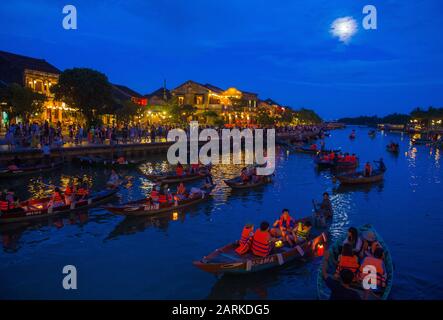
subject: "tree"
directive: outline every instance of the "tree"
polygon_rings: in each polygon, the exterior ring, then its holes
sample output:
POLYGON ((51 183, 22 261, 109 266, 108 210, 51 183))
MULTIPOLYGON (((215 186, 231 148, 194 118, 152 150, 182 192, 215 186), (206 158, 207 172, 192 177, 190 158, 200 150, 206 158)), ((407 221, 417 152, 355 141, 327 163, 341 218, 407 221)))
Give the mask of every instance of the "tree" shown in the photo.
POLYGON ((126 100, 128 101, 119 102, 117 107, 115 108, 115 112, 118 121, 126 122, 126 123, 133 119, 136 116, 140 115, 141 111, 141 107, 135 103, 130 100, 126 100))
POLYGON ((12 119, 20 115, 25 121, 30 118, 32 114, 41 112, 43 108, 44 103, 47 99, 45 95, 35 92, 31 88, 23 87, 17 84, 13 83, 4 89, 2 95, 8 105, 12 108, 8 109, 9 119, 12 119))
POLYGON ((302 123, 314 124, 321 123, 322 121, 321 117, 314 111, 310 109, 307 109, 303 108, 301 109, 296 111, 297 116, 302 123))
POLYGON ((275 124, 275 118, 270 116, 268 112, 264 111, 260 111, 258 114, 257 119, 257 123, 261 126, 271 126, 275 124))
POLYGON ((86 68, 74 68, 72 69, 67 69, 60 75, 58 83, 52 87, 52 91, 55 95, 55 99, 57 100, 66 102, 70 107, 78 108, 89 122, 95 119, 99 115, 109 112, 110 107, 114 104, 112 94, 112 87, 105 75, 97 71, 86 68))

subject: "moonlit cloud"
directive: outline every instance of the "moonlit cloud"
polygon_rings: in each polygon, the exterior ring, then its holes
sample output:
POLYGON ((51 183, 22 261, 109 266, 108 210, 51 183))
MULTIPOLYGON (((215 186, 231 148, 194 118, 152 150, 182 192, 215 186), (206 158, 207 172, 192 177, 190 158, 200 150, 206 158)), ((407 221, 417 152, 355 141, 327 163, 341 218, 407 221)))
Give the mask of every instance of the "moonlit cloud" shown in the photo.
POLYGON ((331 29, 330 31, 334 37, 338 37, 340 41, 344 43, 348 43, 357 31, 358 27, 356 22, 353 18, 348 16, 349 17, 345 17, 337 18, 331 25, 331 29))

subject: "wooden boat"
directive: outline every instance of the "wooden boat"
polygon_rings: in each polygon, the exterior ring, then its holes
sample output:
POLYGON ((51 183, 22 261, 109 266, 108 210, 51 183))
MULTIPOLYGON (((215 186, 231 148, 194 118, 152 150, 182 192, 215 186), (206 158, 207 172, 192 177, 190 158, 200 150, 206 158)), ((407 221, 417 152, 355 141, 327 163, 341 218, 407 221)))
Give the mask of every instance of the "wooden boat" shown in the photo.
POLYGON ((140 162, 132 160, 128 160, 124 163, 119 163, 116 161, 112 159, 108 159, 100 157, 88 156, 82 156, 75 159, 81 165, 96 167, 104 167, 120 169, 127 168, 135 168, 140 162))
POLYGON ((333 165, 333 161, 331 160, 322 159, 322 158, 317 156, 317 157, 314 158, 314 163, 320 168, 331 168, 333 165))
POLYGON ((387 151, 394 153, 399 153, 399 146, 397 145, 393 146, 395 145, 387 145, 386 147, 387 151))
POLYGON ((164 184, 178 184, 176 183, 195 181, 206 177, 206 174, 202 174, 199 173, 195 174, 186 174, 181 176, 173 175, 161 175, 157 176, 149 175, 144 175, 150 180, 164 184))
POLYGON ((372 175, 368 177, 364 176, 363 171, 352 173, 339 175, 335 177, 340 181, 341 184, 360 184, 373 183, 378 182, 383 180, 384 176, 384 171, 376 170, 374 171, 373 171, 372 175))
MULTIPOLYGON (((316 235, 313 235, 310 240, 298 245, 291 247, 285 245, 279 248, 274 248, 271 254, 266 257, 259 257, 254 255, 250 252, 240 256, 234 251, 238 246, 238 241, 228 244, 221 248, 217 249, 200 260, 192 263, 198 268, 209 273, 220 274, 240 274, 257 272, 280 266, 288 263, 294 260, 309 257, 315 257, 317 254, 317 249, 319 245, 324 245, 327 241, 327 236, 325 232, 320 232, 316 235)), ((312 218, 306 218, 302 220, 311 219, 312 218)), ((314 228, 311 230, 320 230, 314 228)))
POLYGON ((191 174, 183 174, 182 176, 178 176, 174 173, 172 172, 164 174, 146 174, 142 172, 142 176, 143 175, 147 178, 152 181, 161 183, 162 184, 174 184, 182 182, 186 182, 193 181, 205 178, 207 175, 207 171, 205 170, 201 170, 200 172, 191 174))
POLYGON ((418 145, 424 145, 432 143, 433 141, 429 139, 412 139, 412 143, 418 145))
POLYGON ((56 207, 47 206, 51 199, 50 197, 28 200, 20 203, 18 207, 7 211, 2 211, 0 217, 0 224, 9 223, 13 223, 49 217, 68 212, 82 209, 86 209, 108 200, 114 196, 117 193, 118 189, 114 189, 110 190, 105 190, 92 194, 89 198, 75 202, 70 205, 64 205, 56 207))
POLYGON ((54 162, 50 164, 43 164, 32 166, 22 166, 15 170, 10 170, 6 168, 2 169, 0 169, 0 178, 7 178, 28 175, 43 172, 47 172, 62 167, 63 163, 64 162, 60 161, 58 162, 54 162))
POLYGON ((357 157, 357 161, 353 162, 349 161, 339 161, 322 159, 319 157, 314 158, 314 163, 320 168, 330 168, 338 170, 354 169, 357 168, 359 163, 357 157))
POLYGON ((315 154, 320 153, 329 153, 334 152, 334 153, 342 151, 340 149, 334 150, 323 150, 323 151, 319 149, 312 149, 308 147, 299 147, 294 149, 296 150, 294 151, 301 153, 315 154))
POLYGON ((357 157, 356 161, 335 161, 332 167, 337 170, 340 170, 353 169, 357 168, 359 164, 359 161, 357 157))
POLYGON ((271 177, 269 176, 262 176, 260 180, 254 183, 253 182, 243 183, 240 177, 232 178, 234 179, 224 180, 224 181, 227 185, 233 189, 247 189, 259 187, 271 182, 271 177))
MULTIPOLYGON (((380 243, 384 250, 384 262, 387 274, 386 287, 378 294, 373 293, 367 294, 360 284, 355 284, 353 287, 360 295, 363 300, 386 300, 388 297, 392 288, 394 272, 392 257, 388 248, 388 247, 381 237, 371 225, 365 225, 358 228, 359 235, 360 233, 368 231, 372 231, 375 235, 378 242, 380 243)), ((327 271, 330 276, 333 276, 337 267, 336 260, 340 253, 340 249, 347 235, 345 234, 332 244, 329 248, 330 259, 328 260, 327 271), (336 259, 331 259, 333 257, 336 259)), ((318 272, 317 281, 317 289, 319 300, 329 300, 330 295, 330 291, 325 282, 323 276, 322 267, 320 267, 318 272)))
POLYGON ((183 200, 175 204, 175 203, 160 205, 160 207, 156 207, 152 205, 148 205, 148 203, 146 198, 126 203, 122 205, 116 206, 106 206, 102 208, 106 209, 114 214, 128 216, 133 216, 154 215, 162 213, 176 211, 181 210, 208 200, 210 197, 209 192, 205 192, 200 196, 195 198, 183 200))

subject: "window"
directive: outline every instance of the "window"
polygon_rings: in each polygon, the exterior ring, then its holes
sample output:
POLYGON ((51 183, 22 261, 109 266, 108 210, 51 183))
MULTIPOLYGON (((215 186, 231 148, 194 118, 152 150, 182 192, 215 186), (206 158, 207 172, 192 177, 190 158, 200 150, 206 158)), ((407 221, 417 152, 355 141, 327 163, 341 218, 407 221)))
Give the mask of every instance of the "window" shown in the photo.
POLYGON ((35 91, 42 92, 43 92, 43 85, 42 81, 36 81, 35 86, 35 91))
POLYGON ((182 96, 178 96, 178 103, 179 105, 183 105, 184 103, 184 97, 182 96))
POLYGON ((203 103, 203 96, 198 95, 198 96, 195 97, 195 103, 198 105, 202 105, 203 103))

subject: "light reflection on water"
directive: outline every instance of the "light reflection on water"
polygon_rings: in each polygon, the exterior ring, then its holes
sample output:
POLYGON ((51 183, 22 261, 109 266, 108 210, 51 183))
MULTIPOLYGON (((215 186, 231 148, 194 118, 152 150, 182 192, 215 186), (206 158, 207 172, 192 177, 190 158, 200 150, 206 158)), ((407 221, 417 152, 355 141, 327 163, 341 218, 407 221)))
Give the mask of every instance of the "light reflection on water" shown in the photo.
MULTIPOLYGON (((320 200, 324 190, 330 193, 335 212, 330 230, 333 240, 344 233, 349 227, 369 223, 373 224, 389 245, 397 267, 392 295, 393 299, 416 298, 413 292, 420 292, 420 297, 443 298, 443 289, 432 282, 443 277, 440 270, 432 265, 443 265, 443 254, 437 251, 430 255, 419 254, 427 244, 424 234, 433 234, 434 248, 443 246, 442 232, 443 226, 441 188, 440 150, 420 145, 411 145, 408 135, 384 132, 372 139, 367 136, 367 129, 357 128, 357 140, 352 142, 348 140, 349 130, 333 131, 326 141, 327 146, 357 153, 362 163, 384 157, 388 169, 385 181, 376 185, 357 187, 344 187, 332 182, 332 172, 314 168, 310 155, 292 153, 280 148, 276 150, 276 171, 273 184, 249 191, 233 191, 221 181, 238 175, 242 165, 214 165, 212 172, 217 186, 212 192, 213 198, 207 202, 183 212, 167 213, 158 216, 130 219, 114 216, 98 208, 36 223, 1 227, 4 251, 0 255, 0 280, 4 288, 1 297, 33 298, 38 297, 70 298, 53 285, 43 292, 39 287, 52 278, 42 271, 37 271, 38 281, 31 277, 29 270, 51 270, 57 266, 66 264, 66 260, 88 270, 86 278, 92 287, 79 293, 79 298, 259 298, 316 299, 316 270, 320 264, 319 260, 291 264, 282 268, 246 277, 223 277, 218 280, 194 268, 190 262, 239 237, 243 223, 251 222, 257 225, 263 220, 274 221, 286 206, 295 218, 310 215, 312 211, 312 199, 320 200), (130 288, 103 285, 103 276, 109 275, 116 282, 130 284, 130 288), (388 154, 385 147, 392 140, 400 143, 400 155, 388 154), (23 291, 16 286, 17 279, 29 285, 23 291), (420 265, 410 265, 416 253, 419 257, 420 265), (407 286, 414 287, 415 291, 408 290, 407 286)), ((60 172, 9 181, 0 181, 0 188, 14 187, 21 198, 44 196, 50 185, 66 186, 69 180, 87 181, 96 192, 101 189, 110 174, 110 170, 81 168, 72 165, 60 172)), ((120 203, 141 198, 150 192, 153 184, 136 170, 124 170, 119 173, 129 180, 113 203, 120 203)), ((140 166, 144 172, 169 171, 174 169, 161 157, 153 157, 140 166)))

